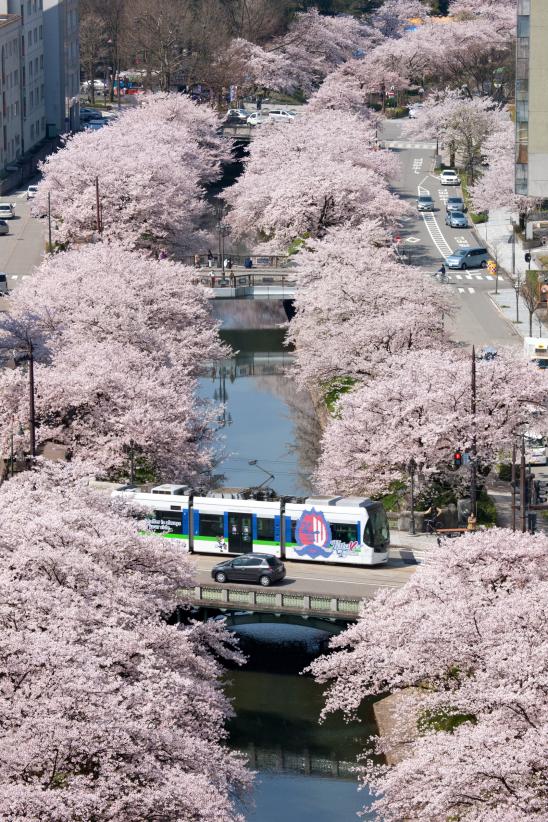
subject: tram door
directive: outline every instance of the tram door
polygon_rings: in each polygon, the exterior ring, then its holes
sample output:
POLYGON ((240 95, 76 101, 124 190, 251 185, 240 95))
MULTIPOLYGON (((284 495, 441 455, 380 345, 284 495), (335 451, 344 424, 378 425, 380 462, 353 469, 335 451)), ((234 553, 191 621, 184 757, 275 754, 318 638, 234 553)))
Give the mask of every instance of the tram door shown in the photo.
POLYGON ((240 553, 247 553, 253 551, 252 530, 252 519, 251 514, 243 513, 232 513, 228 512, 228 538, 229 552, 240 553))

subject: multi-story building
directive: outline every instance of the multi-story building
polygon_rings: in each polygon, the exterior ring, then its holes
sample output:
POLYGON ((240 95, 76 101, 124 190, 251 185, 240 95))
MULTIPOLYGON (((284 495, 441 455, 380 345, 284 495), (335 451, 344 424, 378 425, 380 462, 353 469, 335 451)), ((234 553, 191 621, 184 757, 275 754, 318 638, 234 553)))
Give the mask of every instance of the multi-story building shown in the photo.
POLYGON ((14 162, 22 154, 21 111, 20 80, 20 49, 21 27, 19 15, 2 13, 0 5, 0 79, 1 99, 0 122, 0 167, 4 168, 14 162))
POLYGON ((516 178, 515 187, 516 193, 535 197, 548 198, 548 2, 544 0, 518 0, 516 79, 516 178))
POLYGON ((19 93, 19 113, 21 122, 20 145, 20 153, 23 154, 28 151, 45 136, 46 127, 45 120, 44 50, 42 8, 42 0, 0 0, 0 12, 14 16, 18 15, 20 28, 19 65, 18 77, 19 93))
POLYGON ((43 0, 44 35, 45 41, 45 95, 48 136, 75 130, 79 127, 80 56, 79 51, 79 0, 43 0))

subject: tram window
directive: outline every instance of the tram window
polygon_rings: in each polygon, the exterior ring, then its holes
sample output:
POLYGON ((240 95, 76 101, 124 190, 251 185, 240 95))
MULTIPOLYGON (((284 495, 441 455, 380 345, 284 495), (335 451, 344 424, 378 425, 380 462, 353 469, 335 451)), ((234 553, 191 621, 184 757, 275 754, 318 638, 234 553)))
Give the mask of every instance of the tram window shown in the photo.
POLYGON ((332 540, 337 540, 346 543, 356 541, 357 537, 357 529, 356 524, 348 523, 344 523, 330 522, 332 540))
POLYGON ((369 517, 364 530, 364 542, 371 547, 382 545, 388 541, 389 537, 389 533, 388 524, 385 512, 383 508, 380 506, 368 510, 369 517))
POLYGON ((200 536, 207 536, 216 537, 224 535, 224 519, 223 515, 209 514, 200 512, 200 536))
POLYGON ((270 518, 257 517, 257 538, 263 540, 267 540, 274 541, 274 520, 270 518))
POLYGON ((181 525, 181 515, 180 510, 177 514, 171 511, 166 511, 154 510, 154 519, 159 520, 172 522, 181 525))

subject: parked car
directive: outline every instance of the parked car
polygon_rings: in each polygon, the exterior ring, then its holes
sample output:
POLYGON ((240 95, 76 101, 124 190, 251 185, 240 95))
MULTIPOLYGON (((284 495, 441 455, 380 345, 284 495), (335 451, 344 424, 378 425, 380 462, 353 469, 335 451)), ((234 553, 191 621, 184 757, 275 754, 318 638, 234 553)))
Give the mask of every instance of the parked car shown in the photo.
POLYGON ((258 583, 265 587, 282 580, 286 576, 285 564, 274 555, 255 553, 248 553, 219 563, 212 568, 211 575, 213 579, 219 583, 230 582, 241 582, 258 583))
POLYGON ((448 197, 446 204, 446 212, 456 211, 465 213, 466 209, 463 198, 456 196, 454 197, 448 197))
POLYGON ((4 296, 7 296, 9 292, 7 281, 7 274, 3 273, 0 273, 0 294, 4 296))
POLYGON ((0 219, 4 220, 8 219, 12 219, 15 215, 15 203, 0 203, 0 219))
POLYGON ((442 185, 460 185, 460 179, 457 173, 454 169, 444 169, 440 174, 439 178, 442 185))
POLYGON ((9 234, 9 226, 5 219, 0 219, 0 235, 5 235, 9 234))
POLYGON ((435 208, 434 199, 429 195, 420 195, 417 200, 418 211, 433 211, 435 208))
POLYGON ((102 116, 102 112, 97 109, 86 107, 82 107, 80 111, 79 117, 81 122, 86 122, 93 119, 100 119, 102 116))
POLYGON ((226 118, 235 119, 239 120, 241 124, 245 124, 252 112, 245 109, 239 108, 232 108, 227 110, 226 118))
POLYGON ((102 119, 93 119, 87 122, 85 127, 89 130, 99 130, 109 124, 106 119, 100 118, 102 119))
POLYGON ((262 124, 264 121, 264 117, 260 111, 256 111, 251 114, 247 119, 247 124, 254 126, 262 124))
POLYGON ((446 213, 445 224, 453 228, 468 228, 468 221, 466 216, 463 212, 457 211, 451 211, 446 213))
POLYGON ((295 112, 284 109, 273 109, 268 112, 268 117, 272 120, 277 121, 288 122, 292 122, 296 115, 295 112))
POLYGON ((471 268, 486 268, 490 256, 486 248, 480 247, 465 247, 459 249, 454 252, 445 260, 445 264, 448 268, 465 270, 471 268))
POLYGON ((26 195, 26 199, 28 200, 30 199, 34 199, 36 195, 38 190, 38 186, 36 185, 29 185, 27 189, 26 195))

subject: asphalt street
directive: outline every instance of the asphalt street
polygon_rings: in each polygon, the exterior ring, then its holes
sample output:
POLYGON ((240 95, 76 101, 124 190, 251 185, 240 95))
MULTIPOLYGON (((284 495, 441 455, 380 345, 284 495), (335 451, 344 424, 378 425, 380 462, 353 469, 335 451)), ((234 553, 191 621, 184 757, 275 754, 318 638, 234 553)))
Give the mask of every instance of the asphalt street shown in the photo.
MULTIPOLYGON (((365 598, 373 597, 378 589, 399 587, 407 581, 417 566, 404 564, 396 559, 391 559, 387 565, 373 568, 358 568, 345 566, 309 565, 305 563, 285 562, 287 575, 283 582, 274 586, 276 590, 289 590, 301 593, 347 595, 365 598)), ((211 568, 224 558, 217 556, 193 555, 197 570, 197 583, 202 584, 212 583, 211 568)), ((242 587, 249 588, 249 583, 245 583, 242 587)))
MULTIPOLYGON (((449 254, 460 247, 484 245, 471 227, 467 229, 453 229, 445 225, 445 204, 448 196, 458 196, 462 194, 459 186, 442 186, 433 171, 435 162, 435 143, 408 139, 402 134, 402 122, 386 121, 381 138, 385 146, 396 153, 401 162, 401 173, 392 188, 415 209, 415 213, 404 220, 400 246, 412 263, 434 273, 449 254), (435 211, 419 213, 416 209, 417 196, 429 193, 435 202, 435 211)), ((522 346, 521 339, 490 298, 489 293, 494 291, 495 279, 483 269, 462 272, 448 270, 448 287, 457 306, 454 316, 446 319, 447 329, 453 338, 465 344, 522 346)), ((499 288, 509 287, 509 282, 502 274, 499 279, 499 288)))
POLYGON ((9 228, 9 234, 0 236, 0 271, 7 274, 8 286, 10 290, 16 288, 23 280, 31 275, 35 267, 40 263, 45 250, 46 221, 41 220, 31 217, 30 210, 30 203, 26 198, 27 183, 24 187, 0 198, 0 202, 15 202, 16 217, 7 221, 9 228))

